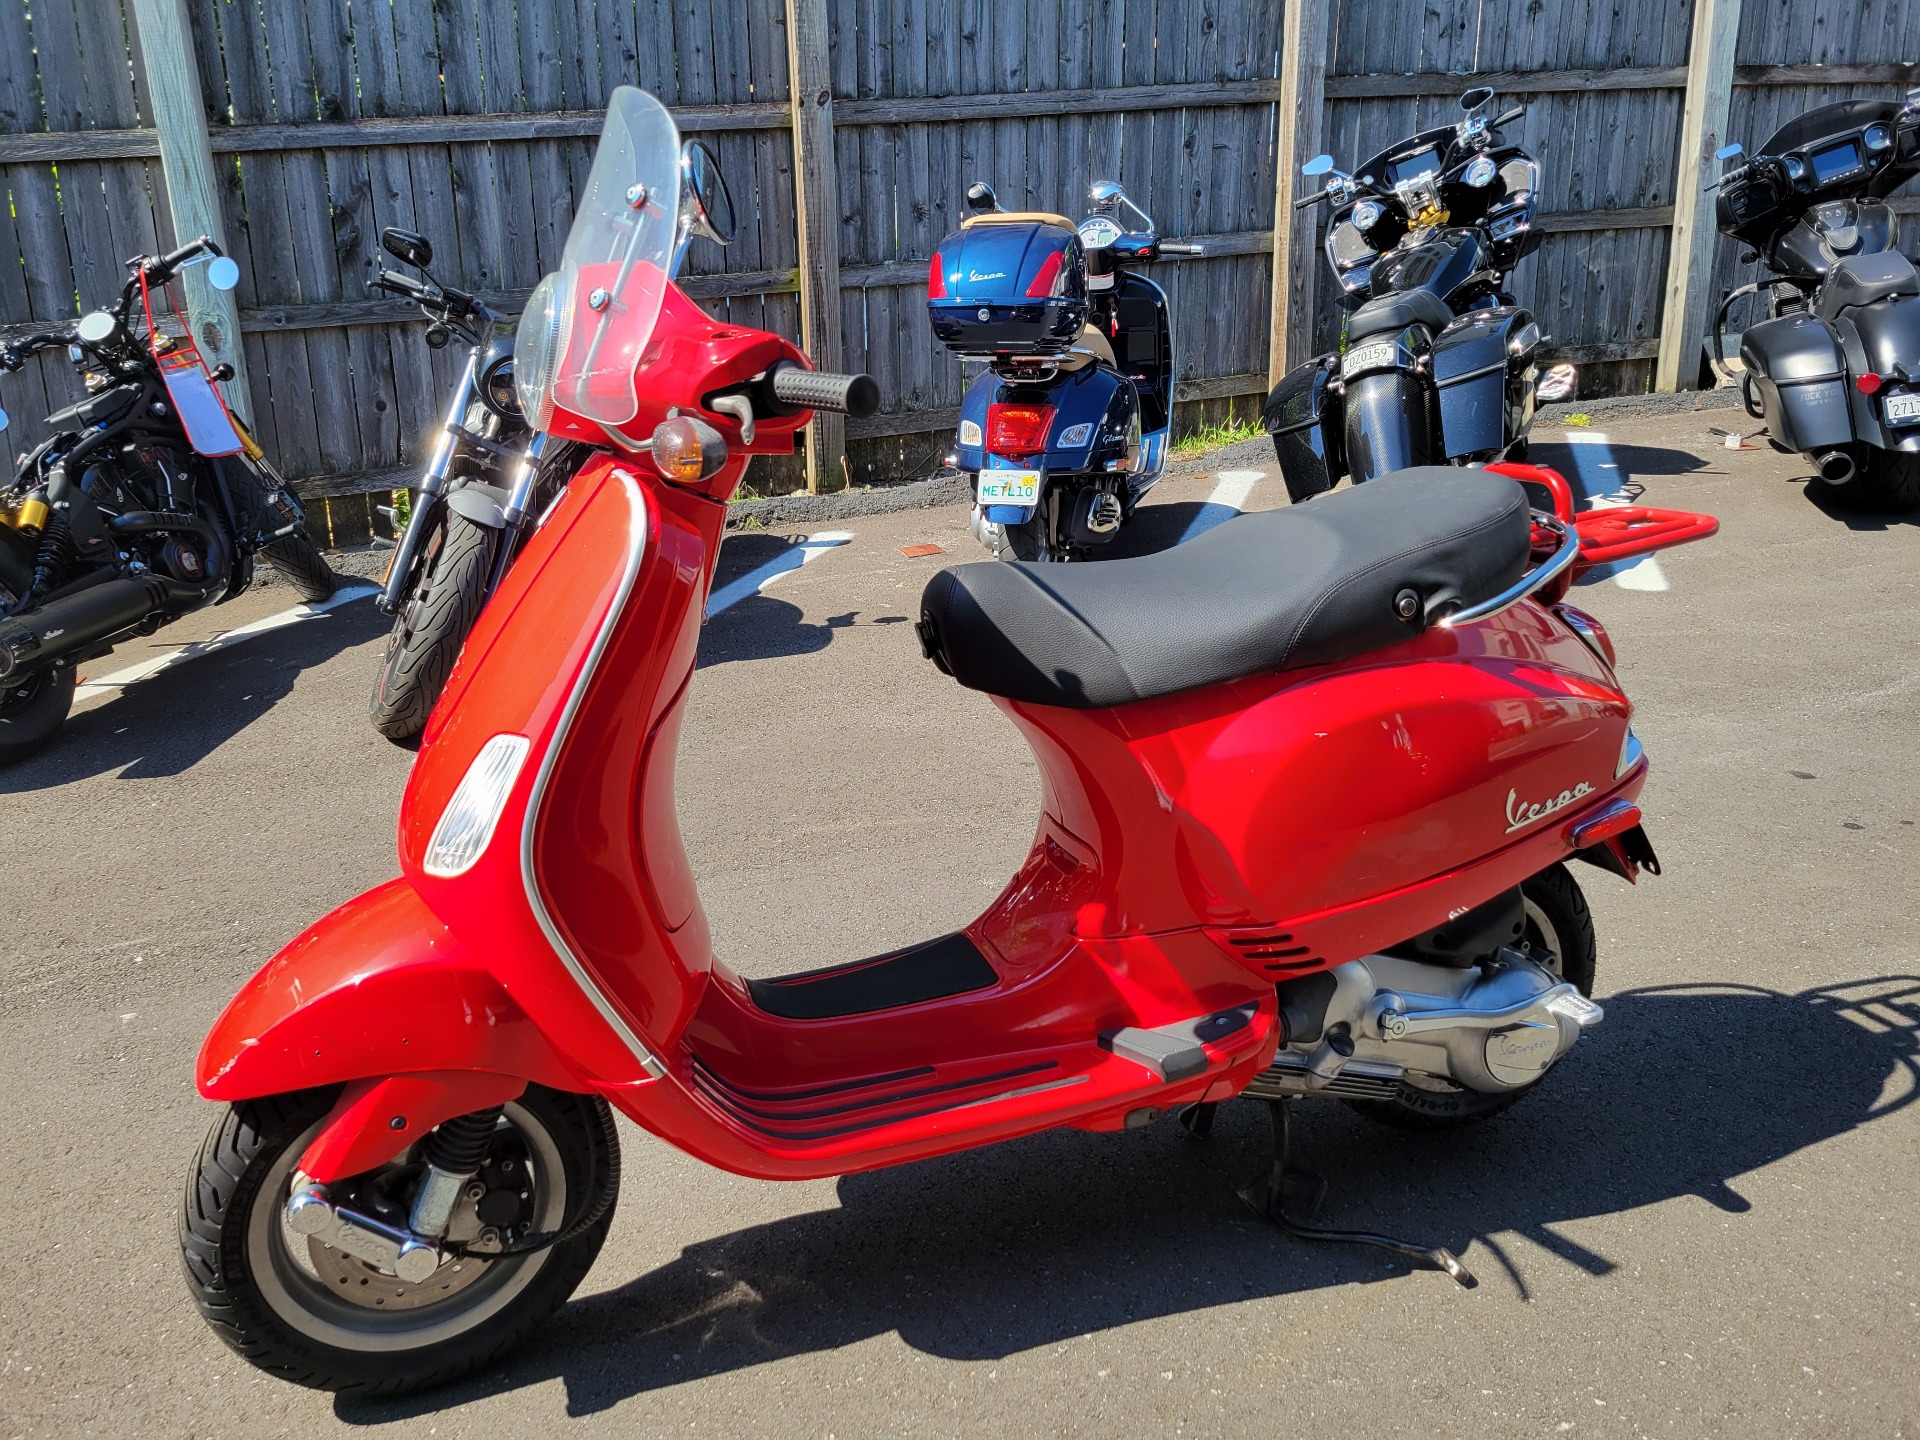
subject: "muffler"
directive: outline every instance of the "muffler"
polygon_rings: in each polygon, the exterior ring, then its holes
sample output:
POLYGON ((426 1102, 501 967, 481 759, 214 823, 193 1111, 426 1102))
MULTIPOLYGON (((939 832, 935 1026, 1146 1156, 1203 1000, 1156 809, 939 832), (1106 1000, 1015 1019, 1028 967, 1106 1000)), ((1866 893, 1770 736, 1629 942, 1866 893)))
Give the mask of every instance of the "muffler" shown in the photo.
POLYGON ((49 602, 26 615, 0 621, 0 682, 24 668, 57 660, 136 625, 166 606, 202 598, 203 588, 184 585, 150 573, 137 577, 119 577, 49 602))
POLYGON ((1856 470, 1855 462, 1849 453, 1841 448, 1816 453, 1812 456, 1817 467, 1819 478, 1827 483, 1837 486, 1848 482, 1854 477, 1856 470))

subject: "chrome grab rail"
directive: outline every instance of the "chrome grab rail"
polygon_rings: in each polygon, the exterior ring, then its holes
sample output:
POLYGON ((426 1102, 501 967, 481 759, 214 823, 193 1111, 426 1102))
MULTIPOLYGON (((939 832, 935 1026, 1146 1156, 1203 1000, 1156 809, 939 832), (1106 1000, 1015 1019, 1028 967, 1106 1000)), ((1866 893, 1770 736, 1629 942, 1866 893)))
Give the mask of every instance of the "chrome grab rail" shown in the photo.
POLYGON ((1580 541, 1577 529, 1553 516, 1534 511, 1531 519, 1561 537, 1561 543, 1553 555, 1507 589, 1486 600, 1450 613, 1437 622, 1439 626, 1449 628, 1485 619, 1510 607, 1546 585, 1570 567, 1579 555, 1580 541))

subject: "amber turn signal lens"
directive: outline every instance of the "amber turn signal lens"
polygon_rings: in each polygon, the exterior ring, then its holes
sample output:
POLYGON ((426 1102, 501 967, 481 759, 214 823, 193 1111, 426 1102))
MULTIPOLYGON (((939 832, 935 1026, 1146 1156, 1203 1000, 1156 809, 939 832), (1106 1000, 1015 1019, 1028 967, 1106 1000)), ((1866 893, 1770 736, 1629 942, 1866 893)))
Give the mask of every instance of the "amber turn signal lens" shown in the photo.
POLYGON ((654 432, 651 452, 653 460, 665 478, 684 483, 696 482, 703 478, 705 471, 704 445, 695 424, 684 416, 661 422, 654 432))

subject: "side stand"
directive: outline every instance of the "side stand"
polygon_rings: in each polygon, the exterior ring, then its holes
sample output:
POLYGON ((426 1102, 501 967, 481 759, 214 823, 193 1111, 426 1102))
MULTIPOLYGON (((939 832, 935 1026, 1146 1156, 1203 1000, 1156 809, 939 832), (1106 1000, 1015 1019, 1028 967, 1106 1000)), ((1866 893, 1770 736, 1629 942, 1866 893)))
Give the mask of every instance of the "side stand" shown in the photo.
POLYGON ((1290 1100, 1267 1100, 1272 1133, 1272 1159, 1268 1176, 1239 1193, 1255 1211, 1294 1238, 1311 1241, 1362 1244, 1390 1250, 1447 1273, 1464 1288, 1476 1288, 1477 1280, 1450 1251, 1441 1247, 1426 1247, 1373 1233, 1320 1228, 1301 1223, 1288 1214, 1289 1203, 1297 1204, 1306 1216, 1316 1214, 1328 1187, 1320 1176, 1292 1164, 1290 1157, 1290 1100))

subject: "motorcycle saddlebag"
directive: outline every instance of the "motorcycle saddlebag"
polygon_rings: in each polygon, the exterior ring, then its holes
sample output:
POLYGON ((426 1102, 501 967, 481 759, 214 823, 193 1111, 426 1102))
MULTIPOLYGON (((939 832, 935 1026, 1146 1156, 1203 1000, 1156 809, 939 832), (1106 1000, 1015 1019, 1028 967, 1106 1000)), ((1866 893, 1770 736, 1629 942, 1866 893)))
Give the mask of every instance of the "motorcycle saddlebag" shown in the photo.
POLYGON ((936 337, 950 350, 970 357, 1063 355, 1079 337, 1087 318, 1087 274, 1084 253, 1072 224, 1061 216, 994 214, 974 217, 942 242, 932 259, 929 275, 929 315, 936 337))
POLYGON ((1762 398, 1765 419, 1772 438, 1791 450, 1803 452, 1851 443, 1855 438, 1849 407, 1847 379, 1839 340, 1827 322, 1810 313, 1794 313, 1750 325, 1741 339, 1741 356, 1762 398))
POLYGON ((1876 301, 1844 312, 1836 323, 1852 372, 1871 371, 1883 377, 1882 388, 1871 397, 1850 389, 1857 437, 1881 448, 1909 453, 1920 452, 1920 419, 1907 414, 1913 407, 1912 395, 1920 394, 1920 385, 1886 380, 1903 372, 1920 376, 1920 295, 1906 295, 1876 301), (1889 420, 1890 412, 1901 417, 1889 420))
POLYGON ((1339 395, 1329 389, 1329 383, 1338 372, 1339 357, 1330 353, 1291 370, 1270 393, 1264 408, 1264 426, 1273 437, 1276 453, 1291 500, 1297 503, 1330 489, 1345 472, 1344 441, 1344 407, 1339 395))
POLYGON ((1528 312, 1513 306, 1462 315, 1434 338, 1430 364, 1437 394, 1442 443, 1447 460, 1483 455, 1488 457, 1504 448, 1531 418, 1531 387, 1525 383, 1532 350, 1538 347, 1539 331, 1528 312))

